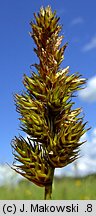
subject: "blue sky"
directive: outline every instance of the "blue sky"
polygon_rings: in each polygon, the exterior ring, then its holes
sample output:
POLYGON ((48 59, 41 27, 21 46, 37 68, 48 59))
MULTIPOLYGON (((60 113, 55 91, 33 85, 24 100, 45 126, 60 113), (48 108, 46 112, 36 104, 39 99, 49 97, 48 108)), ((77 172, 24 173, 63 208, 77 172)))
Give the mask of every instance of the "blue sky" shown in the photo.
POLYGON ((96 146, 96 114, 95 110, 96 104, 96 1, 94 0, 93 1, 81 0, 79 1, 75 0, 69 1, 71 0, 34 0, 36 1, 28 0, 19 0, 12 0, 6 1, 0 0, 0 75, 1 79, 0 88, 1 97, 0 114, 1 123, 0 136, 1 140, 0 145, 0 163, 12 163, 13 159, 10 143, 13 138, 21 132, 19 128, 20 123, 18 119, 19 115, 16 111, 13 98, 13 93, 20 93, 24 89, 22 82, 24 73, 30 76, 30 65, 36 62, 36 57, 33 51, 34 43, 30 37, 28 32, 32 30, 31 29, 29 24, 33 17, 33 12, 38 12, 41 6, 45 6, 50 5, 52 9, 57 11, 57 15, 60 16, 60 22, 63 26, 61 34, 63 34, 65 37, 63 42, 68 42, 69 44, 65 52, 65 58, 62 64, 62 68, 70 65, 70 72, 73 73, 78 71, 83 77, 88 79, 86 89, 81 91, 76 99, 76 107, 82 107, 85 114, 84 120, 88 122, 88 127, 91 126, 91 129, 86 135, 88 141, 85 145, 83 152, 85 156, 90 158, 90 163, 93 162, 93 157, 90 153, 90 150, 94 152, 94 159, 95 161, 96 146))

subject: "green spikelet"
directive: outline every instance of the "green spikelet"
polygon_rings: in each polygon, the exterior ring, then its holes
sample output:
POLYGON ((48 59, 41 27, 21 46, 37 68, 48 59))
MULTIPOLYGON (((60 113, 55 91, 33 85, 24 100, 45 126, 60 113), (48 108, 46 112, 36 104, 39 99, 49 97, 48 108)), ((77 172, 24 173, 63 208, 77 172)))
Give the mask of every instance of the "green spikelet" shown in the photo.
POLYGON ((79 146, 84 143, 80 143, 80 137, 89 129, 85 129, 86 123, 83 123, 83 117, 80 118, 81 108, 73 109, 73 104, 72 99, 74 95, 75 91, 80 90, 83 84, 85 84, 86 80, 81 78, 79 74, 75 73, 71 75, 69 73, 69 66, 63 69, 59 68, 61 63, 64 58, 64 52, 67 46, 67 43, 61 47, 63 36, 59 36, 60 31, 61 27, 58 23, 59 19, 56 15, 56 12, 53 13, 50 6, 45 7, 47 8, 41 8, 39 13, 34 15, 35 21, 30 23, 32 30, 30 34, 34 41, 36 45, 34 50, 39 59, 39 63, 33 65, 36 69, 38 73, 32 72, 30 77, 24 75, 23 83, 25 87, 26 91, 20 95, 16 94, 15 97, 15 101, 17 110, 20 114, 21 128, 28 136, 26 141, 22 136, 16 137, 12 140, 12 149, 14 149, 13 154, 15 158, 19 162, 19 165, 14 165, 13 168, 14 170, 26 178, 37 185, 45 188, 45 199, 51 199, 52 189, 52 185, 54 174, 55 168, 63 167, 67 165, 77 159, 79 155, 79 146))

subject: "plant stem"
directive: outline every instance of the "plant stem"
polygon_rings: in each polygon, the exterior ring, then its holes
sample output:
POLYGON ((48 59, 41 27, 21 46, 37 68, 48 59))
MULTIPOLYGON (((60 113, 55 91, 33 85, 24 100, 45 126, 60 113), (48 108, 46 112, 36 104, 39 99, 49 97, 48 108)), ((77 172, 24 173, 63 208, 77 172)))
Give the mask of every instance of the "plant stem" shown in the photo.
POLYGON ((52 184, 45 186, 45 195, 44 199, 47 200, 51 200, 52 190, 52 184))
POLYGON ((51 200, 52 198, 52 186, 54 174, 54 168, 52 168, 51 175, 52 182, 51 180, 50 184, 46 185, 45 188, 45 194, 44 199, 47 200, 51 200))

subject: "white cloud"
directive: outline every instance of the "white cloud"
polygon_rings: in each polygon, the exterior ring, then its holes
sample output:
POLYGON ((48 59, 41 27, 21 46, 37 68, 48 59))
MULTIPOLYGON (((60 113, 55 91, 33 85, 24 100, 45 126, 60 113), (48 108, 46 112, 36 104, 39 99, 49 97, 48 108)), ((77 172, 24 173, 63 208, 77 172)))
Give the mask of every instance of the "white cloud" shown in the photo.
POLYGON ((79 95, 81 99, 88 102, 92 102, 96 101, 96 76, 95 76, 91 78, 90 78, 87 83, 87 87, 86 88, 81 90, 80 92, 79 90, 79 95))
POLYGON ((86 44, 85 45, 82 50, 82 51, 87 52, 85 51, 89 51, 93 49, 96 49, 96 36, 95 36, 86 44))
POLYGON ((75 25, 83 23, 84 21, 82 17, 78 17, 74 18, 71 22, 71 25, 75 25))
POLYGON ((15 171, 11 169, 11 166, 10 168, 7 164, 5 165, 0 165, 0 186, 7 184, 8 185, 15 186, 22 178, 23 180, 23 177, 15 172, 15 171))
POLYGON ((94 137, 95 135, 96 137, 96 128, 94 128, 92 132, 94 137))

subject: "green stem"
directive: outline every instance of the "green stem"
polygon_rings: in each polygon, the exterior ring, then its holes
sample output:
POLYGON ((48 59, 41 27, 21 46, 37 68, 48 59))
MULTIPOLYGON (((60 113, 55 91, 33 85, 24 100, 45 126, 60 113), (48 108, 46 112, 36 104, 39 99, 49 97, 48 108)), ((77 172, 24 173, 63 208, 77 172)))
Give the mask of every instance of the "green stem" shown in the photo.
POLYGON ((51 198, 52 194, 52 184, 45 186, 45 195, 44 199, 47 200, 51 200, 52 196, 51 198))
POLYGON ((52 186, 54 174, 54 169, 52 169, 51 176, 52 182, 51 180, 50 184, 46 185, 45 188, 45 192, 44 199, 47 200, 51 200, 52 198, 52 186))

